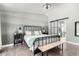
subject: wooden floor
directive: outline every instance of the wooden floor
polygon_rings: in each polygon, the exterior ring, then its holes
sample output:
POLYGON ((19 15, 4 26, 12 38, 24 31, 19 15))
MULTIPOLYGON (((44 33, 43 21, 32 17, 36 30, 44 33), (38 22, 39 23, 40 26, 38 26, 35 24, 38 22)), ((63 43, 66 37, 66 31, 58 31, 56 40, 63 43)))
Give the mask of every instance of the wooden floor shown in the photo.
MULTIPOLYGON (((0 51, 0 56, 32 56, 33 54, 28 48, 26 45, 20 45, 19 43, 19 45, 15 47, 11 46, 13 47, 9 47, 3 48, 1 52, 0 51)), ((79 56, 79 46, 66 43, 65 42, 63 49, 63 53, 62 55, 62 50, 58 48, 59 49, 55 48, 51 50, 49 52, 48 50, 48 55, 51 56, 79 56)), ((37 56, 41 56, 41 53, 37 54, 35 55, 37 56)), ((46 54, 46 53, 45 52, 45 54, 46 54)))

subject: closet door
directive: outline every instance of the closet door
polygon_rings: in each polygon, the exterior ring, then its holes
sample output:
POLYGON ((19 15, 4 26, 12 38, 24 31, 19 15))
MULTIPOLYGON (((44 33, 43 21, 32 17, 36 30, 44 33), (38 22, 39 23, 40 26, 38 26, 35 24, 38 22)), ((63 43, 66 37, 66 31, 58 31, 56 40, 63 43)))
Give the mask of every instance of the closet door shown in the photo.
POLYGON ((59 30, 59 33, 62 34, 62 38, 66 39, 66 23, 65 20, 61 20, 61 21, 59 21, 59 24, 60 26, 59 26, 59 29, 61 29, 61 31, 59 30), (61 33, 60 32, 61 32, 61 33))

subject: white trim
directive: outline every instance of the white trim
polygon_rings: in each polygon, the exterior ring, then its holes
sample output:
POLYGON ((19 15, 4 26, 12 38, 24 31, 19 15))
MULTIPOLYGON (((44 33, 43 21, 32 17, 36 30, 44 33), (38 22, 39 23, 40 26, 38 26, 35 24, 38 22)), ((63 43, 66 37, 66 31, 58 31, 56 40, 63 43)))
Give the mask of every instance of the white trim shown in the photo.
POLYGON ((13 44, 9 44, 5 45, 2 45, 2 48, 6 47, 13 46, 13 44))
MULTIPOLYGON (((72 44, 79 46, 79 44, 77 43, 72 42, 68 41, 64 41, 67 43, 72 44)), ((2 48, 12 46, 15 44, 11 43, 13 44, 2 45, 2 48)))
POLYGON ((66 41, 66 43, 73 44, 79 46, 79 44, 77 43, 72 42, 68 41, 66 41))

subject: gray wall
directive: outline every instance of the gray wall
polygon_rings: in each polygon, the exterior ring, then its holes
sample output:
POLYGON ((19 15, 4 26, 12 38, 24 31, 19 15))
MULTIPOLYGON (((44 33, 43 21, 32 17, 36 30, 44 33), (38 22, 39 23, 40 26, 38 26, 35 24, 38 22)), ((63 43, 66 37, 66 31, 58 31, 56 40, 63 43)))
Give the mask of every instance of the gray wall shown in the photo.
POLYGON ((1 48, 1 14, 0 16, 0 50, 1 48))
POLYGON ((48 21, 48 17, 44 15, 40 14, 28 13, 19 12, 17 11, 18 12, 10 11, 2 11, 1 18, 1 28, 2 32, 1 30, 2 36, 2 43, 3 45, 8 44, 14 43, 13 42, 13 33, 17 30, 19 26, 27 25, 31 25, 42 26, 47 26, 48 24, 47 25, 48 21))
POLYGON ((79 21, 79 4, 75 3, 77 4, 73 3, 75 4, 72 3, 70 4, 64 3, 66 4, 61 4, 57 6, 54 7, 53 10, 49 11, 47 14, 49 17, 49 21, 59 19, 66 17, 68 17, 70 18, 66 20, 66 36, 67 34, 66 40, 71 42, 78 43, 79 43, 79 37, 76 37, 75 34, 75 21, 79 21))

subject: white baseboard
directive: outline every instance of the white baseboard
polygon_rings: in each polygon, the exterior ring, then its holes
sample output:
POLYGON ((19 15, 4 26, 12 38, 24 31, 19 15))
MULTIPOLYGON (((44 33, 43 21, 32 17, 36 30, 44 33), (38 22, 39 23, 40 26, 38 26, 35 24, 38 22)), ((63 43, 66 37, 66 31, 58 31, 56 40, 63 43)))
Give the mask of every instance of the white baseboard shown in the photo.
POLYGON ((73 44, 79 46, 79 44, 77 43, 72 42, 68 41, 66 41, 66 43, 73 44))
POLYGON ((12 46, 15 44, 8 44, 6 45, 2 45, 2 48, 12 46))
MULTIPOLYGON (((68 41, 64 41, 67 43, 72 44, 79 46, 79 44, 77 43, 72 42, 68 41)), ((15 44, 11 43, 13 44, 2 45, 2 48, 12 46, 15 44)))

